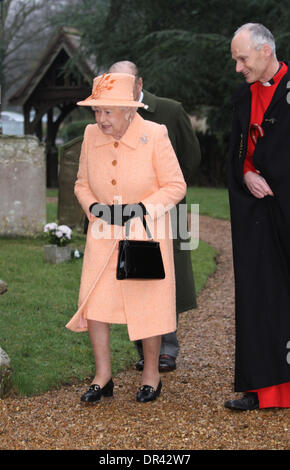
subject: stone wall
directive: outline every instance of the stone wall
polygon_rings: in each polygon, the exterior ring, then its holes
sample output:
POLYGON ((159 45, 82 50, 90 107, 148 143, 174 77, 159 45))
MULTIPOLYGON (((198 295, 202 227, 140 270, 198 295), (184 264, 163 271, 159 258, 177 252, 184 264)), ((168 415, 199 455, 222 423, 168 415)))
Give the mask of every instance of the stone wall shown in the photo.
POLYGON ((19 137, 2 135, 0 138, 0 236, 29 236, 43 231, 43 226, 46 221, 46 176, 45 153, 44 146, 40 144, 38 139, 33 136, 27 136, 19 137))

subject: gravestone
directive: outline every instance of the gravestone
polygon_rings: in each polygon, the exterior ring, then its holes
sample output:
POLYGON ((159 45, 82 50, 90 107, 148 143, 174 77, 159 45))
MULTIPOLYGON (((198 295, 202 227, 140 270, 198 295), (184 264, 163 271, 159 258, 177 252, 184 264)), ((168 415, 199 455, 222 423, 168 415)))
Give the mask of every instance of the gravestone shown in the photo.
POLYGON ((72 228, 78 228, 83 229, 85 219, 85 215, 79 203, 74 194, 74 186, 77 176, 79 164, 79 160, 83 138, 82 136, 74 139, 62 146, 60 151, 59 184, 58 209, 58 223, 61 225, 66 225, 72 228))
POLYGON ((13 373, 12 368, 10 363, 10 359, 6 352, 0 347, 0 398, 2 398, 8 395, 12 388, 13 384, 13 373))
POLYGON ((0 280, 0 295, 5 294, 3 293, 7 292, 8 288, 8 286, 6 282, 2 280, 0 280))
MULTIPOLYGON (((10 363, 10 359, 6 352, 0 347, 0 399, 8 394, 12 388, 13 376, 13 372, 10 363)), ((3 295, 8 290, 8 286, 4 281, 0 280, 0 295, 3 295)))
POLYGON ((30 236, 43 231, 43 227, 46 222, 46 180, 45 175, 46 171, 44 146, 40 144, 38 138, 31 136, 24 136, 22 137, 1 135, 0 138, 0 236, 30 236))

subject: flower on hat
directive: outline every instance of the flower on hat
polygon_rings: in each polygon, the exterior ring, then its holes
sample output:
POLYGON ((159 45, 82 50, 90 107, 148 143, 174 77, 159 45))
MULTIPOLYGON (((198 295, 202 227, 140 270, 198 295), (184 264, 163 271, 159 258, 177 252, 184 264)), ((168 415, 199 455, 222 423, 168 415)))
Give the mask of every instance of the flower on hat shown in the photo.
POLYGON ((110 80, 111 75, 110 74, 106 74, 104 73, 101 77, 99 81, 93 90, 92 93, 85 101, 91 99, 96 99, 101 95, 102 91, 107 90, 111 90, 113 87, 113 83, 117 80, 111 79, 110 80))

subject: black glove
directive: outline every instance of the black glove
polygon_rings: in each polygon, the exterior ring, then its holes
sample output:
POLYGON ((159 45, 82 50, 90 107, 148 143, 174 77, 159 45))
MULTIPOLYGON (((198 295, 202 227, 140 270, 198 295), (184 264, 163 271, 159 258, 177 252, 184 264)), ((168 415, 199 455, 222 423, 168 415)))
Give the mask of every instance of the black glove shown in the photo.
POLYGON ((89 209, 90 213, 95 216, 100 218, 110 224, 112 223, 112 206, 108 205, 100 204, 96 202, 91 205, 89 209))
POLYGON ((129 220, 136 217, 140 217, 142 219, 147 213, 145 206, 141 203, 138 203, 134 204, 129 204, 115 205, 111 206, 112 208, 112 223, 115 225, 120 225, 122 226, 129 220))
POLYGON ((110 224, 115 225, 123 226, 126 222, 132 218, 137 217, 143 218, 147 213, 145 206, 141 203, 135 204, 127 204, 117 205, 119 204, 111 205, 105 205, 97 203, 93 203, 89 209, 91 214, 95 216, 100 218, 110 224))

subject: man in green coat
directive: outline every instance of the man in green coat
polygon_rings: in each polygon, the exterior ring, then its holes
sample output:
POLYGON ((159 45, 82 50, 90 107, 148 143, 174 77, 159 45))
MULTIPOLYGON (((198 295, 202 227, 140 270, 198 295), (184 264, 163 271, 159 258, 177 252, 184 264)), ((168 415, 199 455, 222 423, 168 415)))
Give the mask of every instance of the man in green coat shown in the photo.
MULTIPOLYGON (((185 180, 188 185, 192 176, 198 167, 201 157, 199 143, 188 116, 180 103, 171 99, 158 97, 150 93, 143 89, 143 79, 139 76, 137 67, 134 63, 127 61, 122 61, 114 64, 110 67, 109 72, 114 73, 130 73, 136 76, 135 87, 135 99, 143 102, 147 107, 147 109, 139 108, 138 111, 143 118, 157 123, 166 125, 171 142, 176 154, 185 180)), ((176 283, 176 305, 177 321, 180 313, 196 307, 196 297, 194 281, 190 255, 190 250, 181 250, 181 243, 185 241, 180 238, 179 231, 177 228, 178 238, 173 240, 175 273, 176 283)), ((162 341, 159 362, 159 371, 164 372, 176 369, 176 360, 178 353, 178 343, 176 331, 162 336, 162 341)), ((142 370, 144 362, 142 351, 142 342, 135 342, 141 359, 136 364, 137 370, 142 370)), ((177 220, 179 220, 179 205, 187 203, 185 198, 177 205, 177 220)))

